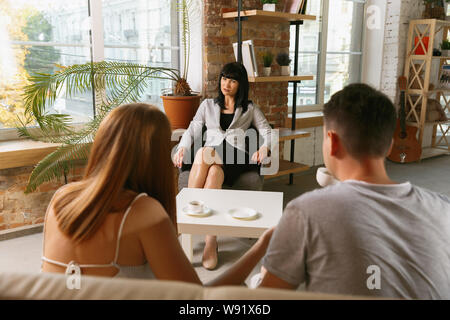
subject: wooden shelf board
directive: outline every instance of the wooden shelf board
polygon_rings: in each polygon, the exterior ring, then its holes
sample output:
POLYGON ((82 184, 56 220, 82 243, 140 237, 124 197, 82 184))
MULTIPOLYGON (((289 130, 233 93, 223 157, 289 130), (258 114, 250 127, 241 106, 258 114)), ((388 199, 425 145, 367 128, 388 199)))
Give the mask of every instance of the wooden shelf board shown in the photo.
MULTIPOLYGON (((298 129, 315 127, 319 127, 323 125, 323 114, 320 110, 316 112, 305 112, 297 113, 296 116, 296 128, 298 129)), ((289 114, 285 121, 285 127, 291 127, 292 120, 292 116, 293 115, 289 114)))
MULTIPOLYGON (((449 120, 441 121, 429 122, 425 122, 425 125, 436 125, 450 123, 450 118, 449 120)), ((412 121, 407 121, 406 124, 410 126, 416 127, 420 127, 420 123, 419 123, 412 121)))
POLYGON ((45 157, 45 156, 54 151, 61 145, 59 144, 47 143, 28 140, 14 140, 12 141, 6 141, 0 142, 0 169, 15 168, 15 167, 32 166, 36 164, 45 157))
POLYGON ((424 159, 442 155, 450 155, 450 151, 446 148, 442 147, 426 147, 422 149, 421 159, 424 159))
POLYGON ((424 90, 418 89, 408 89, 407 92, 408 94, 425 95, 429 95, 437 93, 450 93, 450 89, 440 88, 436 89, 430 90, 428 92, 424 90))
POLYGON ((279 132, 279 141, 283 141, 301 138, 307 137, 311 136, 311 133, 300 130, 292 130, 288 128, 278 128, 279 132))
POLYGON ((440 88, 436 89, 434 89, 429 91, 428 94, 441 93, 445 93, 450 92, 450 89, 440 88))
POLYGON ((279 170, 277 174, 272 175, 268 176, 264 176, 264 180, 269 179, 293 173, 296 173, 308 170, 310 167, 306 165, 289 161, 280 159, 279 168, 279 170))
POLYGON ((450 21, 443 20, 431 19, 415 19, 411 21, 411 23, 418 24, 430 24, 434 22, 434 21, 438 24, 450 26, 450 21))
POLYGON ((256 77, 250 77, 248 78, 249 82, 255 83, 268 82, 281 82, 296 81, 313 80, 315 76, 309 75, 302 75, 300 76, 276 76, 262 77, 264 76, 256 77))
MULTIPOLYGON (((410 58, 418 60, 423 60, 428 59, 428 55, 410 55, 410 58)), ((450 57, 444 56, 431 56, 432 59, 437 60, 450 60, 450 57)))
POLYGON ((446 60, 450 60, 450 56, 433 56, 433 59, 446 60))
MULTIPOLYGON (((282 12, 277 12, 258 10, 241 10, 241 17, 248 17, 257 20, 271 22, 294 21, 308 20, 312 21, 316 21, 316 16, 310 15, 294 14, 282 12)), ((223 18, 228 19, 233 19, 238 17, 238 12, 236 11, 231 12, 223 13, 223 18)))

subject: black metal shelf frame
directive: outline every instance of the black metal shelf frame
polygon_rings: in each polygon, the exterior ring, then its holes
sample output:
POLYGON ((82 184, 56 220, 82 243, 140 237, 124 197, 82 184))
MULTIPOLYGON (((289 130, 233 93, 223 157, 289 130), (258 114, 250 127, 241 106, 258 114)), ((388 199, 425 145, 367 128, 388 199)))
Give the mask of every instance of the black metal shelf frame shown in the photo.
MULTIPOLYGON (((238 22, 238 56, 237 61, 242 63, 242 21, 248 20, 248 17, 241 17, 242 5, 242 0, 238 0, 238 17, 234 20, 238 22)), ((303 25, 304 20, 299 20, 297 21, 290 21, 290 26, 295 25, 295 45, 294 68, 294 76, 298 76, 298 63, 299 45, 300 25, 303 25)), ((297 91, 297 84, 302 82, 299 80, 290 80, 293 84, 293 94, 292 117, 291 130, 296 130, 296 113, 297 91)), ((294 162, 295 143, 295 139, 291 139, 290 156, 290 162, 294 162)), ((292 172, 289 176, 289 184, 293 184, 293 175, 292 172)))

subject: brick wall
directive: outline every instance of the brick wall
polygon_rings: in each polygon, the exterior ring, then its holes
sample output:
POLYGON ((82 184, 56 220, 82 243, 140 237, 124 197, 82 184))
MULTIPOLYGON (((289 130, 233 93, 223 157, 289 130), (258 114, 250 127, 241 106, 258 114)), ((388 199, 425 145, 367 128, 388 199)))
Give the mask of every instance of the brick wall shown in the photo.
MULTIPOLYGON (((46 209, 51 198, 56 190, 63 185, 63 181, 46 183, 41 185, 36 191, 30 194, 24 194, 25 189, 30 175, 34 167, 22 167, 20 168, 4 169, 0 170, 0 231, 10 229, 43 223, 46 209)), ((79 168, 74 171, 68 178, 69 182, 79 180, 81 177, 83 169, 79 168)))
POLYGON ((390 97, 393 101, 397 102, 398 98, 397 82, 398 76, 402 75, 404 71, 404 67, 406 50, 406 44, 410 19, 420 19, 424 8, 422 0, 387 0, 387 11, 385 27, 384 56, 383 61, 381 90, 390 97))
MULTIPOLYGON (((217 96, 218 78, 222 66, 226 63, 235 61, 232 44, 237 41, 237 23, 232 19, 223 19, 221 15, 224 10, 237 10, 238 0, 204 0, 204 50, 203 55, 204 77, 205 81, 203 90, 205 98, 213 98, 217 96)), ((289 52, 289 23, 266 23, 250 19, 242 23, 242 41, 253 39, 255 47, 255 53, 258 65, 258 72, 262 73, 262 61, 261 54, 268 49, 275 55, 280 51, 289 52)), ((270 123, 277 127, 283 126, 287 114, 288 90, 288 82, 281 83, 251 83, 249 96, 262 110, 270 123)), ((243 0, 243 9, 262 9, 261 0, 243 0)), ((274 60, 272 67, 272 75, 279 75, 280 69, 274 60)), ((285 0, 279 0, 277 6, 277 11, 283 11, 285 0)))

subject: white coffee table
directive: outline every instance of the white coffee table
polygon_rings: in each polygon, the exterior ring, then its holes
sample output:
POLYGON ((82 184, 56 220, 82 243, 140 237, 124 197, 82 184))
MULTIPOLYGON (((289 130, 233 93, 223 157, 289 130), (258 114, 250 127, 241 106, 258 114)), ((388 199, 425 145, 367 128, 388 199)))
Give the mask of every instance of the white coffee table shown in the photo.
POLYGON ((240 190, 207 189, 183 188, 176 197, 178 230, 181 234, 183 251, 192 263, 193 255, 192 235, 195 234, 253 238, 257 238, 267 229, 278 224, 282 214, 283 198, 283 192, 248 191, 240 190), (212 209, 212 215, 205 217, 195 217, 187 215, 183 210, 191 200, 199 200, 204 202, 206 206, 212 209), (228 210, 240 207, 254 208, 258 213, 258 218, 254 220, 244 220, 236 219, 228 214, 228 210))

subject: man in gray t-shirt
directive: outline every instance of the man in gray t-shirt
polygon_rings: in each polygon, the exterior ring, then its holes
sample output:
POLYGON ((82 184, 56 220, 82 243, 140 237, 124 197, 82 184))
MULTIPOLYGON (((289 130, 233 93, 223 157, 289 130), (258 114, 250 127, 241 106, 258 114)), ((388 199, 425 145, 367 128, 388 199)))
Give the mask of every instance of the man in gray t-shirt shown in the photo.
POLYGON ((304 283, 306 290, 315 292, 402 298, 435 299, 450 299, 450 198, 406 183, 398 184, 390 180, 385 169, 384 160, 389 151, 395 126, 395 108, 385 95, 365 85, 355 84, 347 87, 333 96, 324 108, 324 133, 323 152, 326 166, 333 175, 341 181, 334 185, 307 193, 291 201, 287 206, 281 220, 274 233, 263 261, 261 286, 294 289, 304 283))

